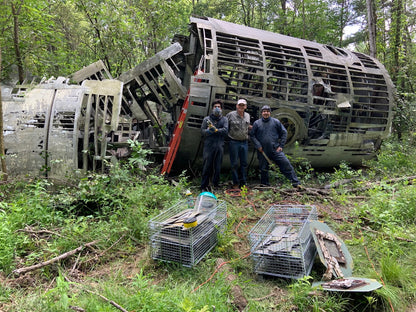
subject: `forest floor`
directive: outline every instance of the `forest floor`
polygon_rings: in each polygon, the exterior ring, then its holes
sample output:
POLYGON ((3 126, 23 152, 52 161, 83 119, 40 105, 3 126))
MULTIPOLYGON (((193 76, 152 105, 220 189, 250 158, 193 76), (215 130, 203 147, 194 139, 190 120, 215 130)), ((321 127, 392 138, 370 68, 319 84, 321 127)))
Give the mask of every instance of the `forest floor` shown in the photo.
MULTIPOLYGON (((332 197, 331 190, 323 186, 319 187, 286 188, 282 187, 262 187, 257 184, 248 185, 247 190, 231 189, 230 185, 225 185, 213 191, 217 197, 227 203, 227 212, 232 220, 228 236, 231 242, 231 258, 246 262, 242 267, 248 267, 250 248, 248 237, 249 232, 272 205, 311 205, 317 208, 318 220, 330 224, 340 238, 345 241, 349 241, 353 239, 351 232, 344 225, 353 223, 355 217, 353 211, 355 207, 366 200, 357 190, 346 200, 341 200, 332 197)), ((67 269, 62 272, 69 282, 74 283, 90 289, 98 289, 100 281, 113 280, 115 272, 124 278, 122 282, 128 284, 145 271, 151 274, 151 285, 164 285, 173 268, 166 268, 163 263, 156 262, 151 257, 151 246, 147 243, 141 243, 126 251, 115 245, 99 253, 92 250, 88 265, 80 263, 75 255, 63 266, 50 265, 48 270, 44 271, 35 270, 19 276, 0 274, 0 284, 14 289, 20 289, 27 294, 40 290, 44 294, 56 287, 57 270, 67 269)), ((226 263, 232 261, 223 258, 224 254, 213 252, 201 261, 208 261, 217 263, 214 268, 208 268, 211 277, 202 283, 198 287, 202 286, 215 280, 218 275, 225 270, 231 287, 232 304, 237 311, 255 311, 245 309, 250 302, 268 300, 277 306, 290 297, 287 283, 274 282, 262 296, 254 297, 254 293, 246 294, 243 283, 236 281, 241 273, 226 263)), ((359 271, 363 271, 365 265, 371 271, 372 262, 371 255, 367 257, 361 255, 358 264, 359 271)), ((11 295, 11 301, 0 303, 0 311, 14 311, 13 295, 11 295)), ((263 277, 255 276, 246 271, 244 273, 246 278, 255 278, 257 283, 261 283, 263 277)), ((404 312, 416 312, 416 304, 409 308, 404 312)), ((322 267, 314 273, 315 277, 323 274, 322 267)), ((278 311, 303 311, 290 308, 278 311)), ((356 249, 350 252, 354 261, 356 249)), ((266 276, 267 280, 280 278, 266 276)), ((199 262, 196 267, 204 264, 199 262)), ((24 262, 19 267, 25 267, 24 262)), ((316 259, 315 263, 320 261, 316 259)))

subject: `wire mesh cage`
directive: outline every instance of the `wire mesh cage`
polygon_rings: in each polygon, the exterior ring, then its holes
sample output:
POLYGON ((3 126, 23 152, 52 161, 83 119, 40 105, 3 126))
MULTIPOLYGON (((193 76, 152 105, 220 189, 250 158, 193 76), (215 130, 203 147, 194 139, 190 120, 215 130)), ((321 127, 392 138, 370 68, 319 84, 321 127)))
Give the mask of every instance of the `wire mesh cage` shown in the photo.
POLYGON ((317 220, 317 212, 315 206, 301 205, 273 205, 269 209, 251 230, 249 233, 249 239, 254 267, 255 273, 296 279, 310 274, 314 259, 316 255, 316 248, 309 226, 309 222, 313 220, 317 220))
POLYGON ((218 233, 223 233, 226 225, 226 203, 219 200, 212 209, 201 211, 193 208, 195 201, 194 198, 191 202, 185 200, 178 203, 160 214, 149 221, 150 236, 151 244, 151 255, 153 259, 163 261, 176 262, 187 267, 191 267, 197 264, 218 242, 218 233), (186 221, 191 219, 196 220, 187 226, 186 221))

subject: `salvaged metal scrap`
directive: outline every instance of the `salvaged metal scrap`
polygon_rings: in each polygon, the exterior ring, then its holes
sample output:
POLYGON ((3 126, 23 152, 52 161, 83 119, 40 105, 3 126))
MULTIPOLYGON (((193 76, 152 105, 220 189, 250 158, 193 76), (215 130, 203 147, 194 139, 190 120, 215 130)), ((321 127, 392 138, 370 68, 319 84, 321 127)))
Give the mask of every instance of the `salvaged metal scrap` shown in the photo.
POLYGON ((310 220, 317 220, 316 207, 312 206, 298 205, 273 205, 269 209, 249 232, 250 248, 254 266, 255 273, 275 276, 287 278, 300 278, 309 274, 311 270, 316 254, 316 248, 309 227, 310 220))
POLYGON ((359 277, 351 277, 353 264, 351 256, 347 248, 340 238, 324 223, 317 221, 311 221, 310 226, 311 232, 316 245, 321 262, 327 267, 327 269, 323 277, 323 281, 315 282, 311 285, 315 287, 321 287, 325 290, 332 291, 357 292, 368 292, 383 287, 377 280, 359 277))
POLYGON ((13 101, 4 101, 3 107, 4 112, 3 119, 5 123, 4 130, 5 151, 6 161, 10 175, 14 176, 23 175, 36 175, 43 174, 52 177, 62 177, 77 167, 78 139, 77 129, 81 106, 87 88, 81 86, 69 85, 64 77, 46 81, 35 87, 25 92, 25 96, 13 101))
POLYGON ((127 140, 132 131, 123 131, 120 121, 122 81, 114 80, 95 81, 89 80, 84 82, 81 86, 68 84, 68 79, 60 77, 43 82, 27 92, 19 101, 8 101, 4 103, 4 119, 6 123, 4 134, 6 150, 6 160, 11 175, 37 175, 41 174, 51 177, 61 178, 74 173, 74 169, 93 170, 103 170, 102 161, 111 159, 112 154, 108 152, 110 144, 116 145, 127 140))
POLYGON ((225 102, 225 112, 235 109, 236 100, 241 97, 248 100, 248 111, 254 120, 258 118, 261 106, 268 104, 272 109, 272 116, 280 119, 288 130, 288 139, 285 149, 286 153, 306 158, 316 167, 334 166, 342 159, 354 164, 361 164, 361 160, 373 157, 383 139, 389 135, 392 121, 394 104, 394 86, 383 65, 375 59, 361 53, 269 32, 210 18, 191 17, 191 34, 183 52, 186 57, 186 64, 195 68, 199 65, 203 73, 195 75, 195 79, 184 78, 185 82, 190 81, 190 103, 182 136, 187 139, 181 145, 177 155, 177 165, 192 159, 199 160, 193 152, 199 143, 199 130, 203 117, 209 113, 209 104, 212 99, 219 98, 225 102))
POLYGON ((350 279, 340 278, 342 279, 332 280, 332 281, 321 284, 323 288, 327 288, 346 289, 352 289, 366 285, 368 284, 363 280, 350 279))
MULTIPOLYGON (((170 134, 163 131, 164 127, 160 118, 161 112, 176 113, 174 109, 178 102, 182 104, 186 94, 186 90, 181 81, 176 75, 180 70, 180 61, 174 59, 175 56, 182 51, 182 47, 178 42, 169 47, 132 69, 122 74, 118 79, 124 83, 123 94, 123 103, 128 106, 132 113, 137 118, 145 118, 151 121, 151 127, 155 127, 158 131, 157 140, 160 147, 166 147, 166 137, 170 134), (153 104, 156 108, 151 108, 153 104)), ((154 148, 156 146, 149 146, 154 148)))
POLYGON ((270 236, 266 237, 263 243, 259 245, 258 252, 271 255, 276 254, 290 254, 293 249, 299 247, 299 237, 296 229, 291 226, 284 226, 276 226, 270 235, 270 236))
POLYGON ((331 280, 333 273, 337 277, 341 278, 345 276, 340 269, 340 264, 345 266, 345 258, 342 252, 341 248, 341 244, 335 236, 330 233, 326 233, 315 229, 315 234, 318 239, 319 244, 324 258, 326 259, 327 269, 323 277, 324 280, 331 280))
POLYGON ((322 279, 328 281, 332 279, 332 277, 339 278, 347 277, 352 275, 353 263, 352 258, 347 248, 343 242, 325 223, 317 221, 311 221, 310 226, 311 232, 316 245, 321 262, 325 265, 327 269, 322 279))
POLYGON ((343 292, 370 292, 382 287, 382 285, 377 281, 373 279, 358 277, 345 277, 347 278, 338 279, 326 282, 315 282, 311 285, 314 287, 320 287, 324 290, 328 291, 343 292))
POLYGON ((98 80, 113 79, 112 75, 110 73, 102 60, 100 60, 87 66, 76 72, 71 75, 71 80, 75 81, 76 83, 80 84, 85 80, 98 80))
POLYGON ((189 267, 193 266, 197 263, 216 245, 218 238, 217 234, 225 230, 226 222, 226 206, 224 201, 218 201, 214 209, 206 210, 198 210, 198 208, 189 209, 191 203, 187 199, 176 204, 153 218, 149 222, 149 235, 151 243, 151 253, 153 259, 165 261, 173 261, 189 267))
POLYGON ((101 81, 91 80, 85 80, 81 85, 87 87, 82 107, 82 121, 79 126, 80 133, 83 133, 82 146, 82 170, 87 171, 92 166, 93 171, 99 170, 103 172, 106 166, 102 163, 112 158, 114 154, 108 152, 110 142, 115 147, 120 143, 126 143, 132 133, 128 131, 123 131, 123 126, 120 121, 122 89, 123 83, 117 80, 105 80, 101 81))

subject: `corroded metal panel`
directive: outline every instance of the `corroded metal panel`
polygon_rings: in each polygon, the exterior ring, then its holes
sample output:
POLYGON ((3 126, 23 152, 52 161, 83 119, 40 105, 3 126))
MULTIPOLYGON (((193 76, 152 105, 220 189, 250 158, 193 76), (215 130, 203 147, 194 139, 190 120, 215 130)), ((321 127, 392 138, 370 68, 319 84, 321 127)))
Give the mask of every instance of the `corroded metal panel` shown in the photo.
POLYGON ((123 82, 116 80, 106 80, 100 81, 86 80, 81 84, 89 90, 85 92, 84 99, 82 106, 82 120, 79 126, 79 131, 83 133, 82 148, 82 158, 80 158, 84 172, 89 169, 95 170, 100 170, 103 172, 106 167, 105 161, 112 159, 112 154, 108 152, 108 143, 115 144, 122 141, 123 137, 111 135, 119 130, 119 121, 121 109, 123 82))
POLYGON ((77 86, 68 86, 62 78, 55 81, 45 83, 27 92, 23 101, 4 102, 4 138, 6 150, 6 163, 10 176, 33 175, 44 175, 52 177, 62 177, 67 173, 73 171, 77 152, 76 146, 77 134, 74 128, 85 88, 77 86))
POLYGON ((178 60, 174 58, 183 50, 179 43, 175 43, 132 69, 122 74, 118 79, 124 83, 123 98, 124 105, 128 106, 135 117, 140 118, 144 113, 145 118, 151 120, 152 124, 157 126, 160 131, 163 126, 160 121, 158 114, 151 106, 153 102, 158 106, 157 111, 171 112, 173 107, 177 104, 178 100, 184 100, 186 95, 186 89, 181 83, 180 76, 183 75, 183 63, 182 58, 178 60))
POLYGON ((96 80, 113 79, 111 73, 110 73, 102 60, 100 60, 87 66, 76 72, 71 75, 71 80, 75 81, 76 83, 80 84, 85 80, 96 80))
POLYGON ((28 97, 28 101, 20 102, 3 102, 4 135, 5 153, 8 172, 10 176, 23 175, 39 175, 40 171, 45 165, 45 159, 41 156, 45 149, 46 125, 47 114, 53 100, 54 89, 33 89, 28 97))
POLYGON ((61 178, 72 175, 78 167, 78 137, 77 124, 79 119, 82 100, 86 89, 79 87, 68 86, 68 87, 56 89, 55 93, 55 97, 49 112, 50 119, 47 136, 45 140, 47 144, 46 149, 47 155, 48 177, 61 178))

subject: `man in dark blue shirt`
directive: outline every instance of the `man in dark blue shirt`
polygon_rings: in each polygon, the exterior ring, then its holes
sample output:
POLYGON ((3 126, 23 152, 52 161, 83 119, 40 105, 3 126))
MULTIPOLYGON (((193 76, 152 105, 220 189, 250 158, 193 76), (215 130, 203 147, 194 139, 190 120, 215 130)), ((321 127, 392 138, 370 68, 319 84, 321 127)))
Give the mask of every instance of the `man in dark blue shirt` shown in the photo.
POLYGON ((300 183, 292 166, 282 150, 286 142, 287 136, 287 131, 281 122, 277 119, 271 117, 271 111, 270 106, 266 105, 262 107, 261 112, 262 117, 254 122, 250 135, 250 137, 257 151, 261 177, 261 184, 270 185, 268 172, 269 168, 269 164, 267 158, 277 164, 283 175, 289 179, 294 187, 298 187, 300 183))

